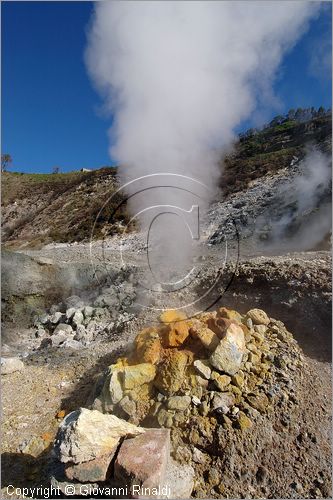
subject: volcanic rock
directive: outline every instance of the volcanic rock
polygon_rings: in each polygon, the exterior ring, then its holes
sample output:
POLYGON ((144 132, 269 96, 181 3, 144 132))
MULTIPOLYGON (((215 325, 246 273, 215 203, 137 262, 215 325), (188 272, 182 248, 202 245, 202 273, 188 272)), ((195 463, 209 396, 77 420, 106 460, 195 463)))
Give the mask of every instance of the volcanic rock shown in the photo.
POLYGON ((268 325, 270 321, 269 317, 267 315, 264 310, 258 309, 252 309, 248 311, 246 316, 251 319, 254 325, 268 325))
POLYGON ((165 476, 170 450, 170 432, 166 429, 147 429, 144 434, 124 441, 121 446, 116 459, 114 469, 115 478, 125 485, 138 485, 149 488, 156 488, 165 484, 165 476))
POLYGON ((194 366, 197 371, 199 374, 200 375, 206 379, 209 380, 211 376, 211 369, 207 360, 197 360, 195 361, 194 362, 194 366))
POLYGON ((221 371, 223 371, 230 375, 234 375, 239 369, 242 363, 243 355, 245 352, 245 342, 244 333, 241 327, 235 324, 231 324, 226 331, 225 336, 220 342, 210 358, 210 363, 216 368, 221 371))
POLYGON ((82 483, 99 481, 105 481, 108 477, 108 473, 110 464, 118 447, 114 447, 111 452, 106 454, 102 456, 89 461, 77 464, 68 464, 65 469, 65 473, 66 477, 70 480, 77 480, 82 483))
POLYGON ((112 452, 117 446, 121 438, 125 436, 134 436, 144 433, 145 430, 120 419, 113 415, 106 415, 94 410, 89 410, 81 407, 80 409, 72 412, 65 417, 59 428, 56 438, 54 448, 56 454, 60 461, 65 463, 70 462, 76 464, 89 461, 106 455, 112 452))
POLYGON ((173 396, 168 399, 167 405, 168 409, 175 410, 186 410, 189 406, 191 403, 191 397, 189 396, 173 396))
POLYGON ((173 350, 169 350, 166 355, 166 359, 158 371, 154 383, 155 387, 163 393, 167 395, 171 395, 177 392, 180 388, 183 382, 184 378, 185 370, 189 362, 189 356, 187 352, 183 351, 173 350))
POLYGON ((53 335, 58 335, 56 334, 62 333, 65 335, 69 335, 73 334, 73 330, 71 326, 67 324, 63 323, 59 323, 61 324, 58 324, 53 333, 53 335))
POLYGON ((120 374, 121 379, 125 390, 129 390, 147 383, 151 382, 155 378, 156 372, 156 367, 149 363, 141 363, 136 365, 130 366, 126 366, 120 374))
POLYGON ((24 365, 22 361, 18 358, 14 357, 10 357, 6 358, 1 357, 1 375, 5 375, 13 373, 17 371, 22 371, 24 367, 24 365))
POLYGON ((159 362, 162 348, 159 336, 157 331, 153 328, 146 328, 140 332, 137 336, 135 340, 135 359, 142 362, 147 363, 155 364, 159 362))

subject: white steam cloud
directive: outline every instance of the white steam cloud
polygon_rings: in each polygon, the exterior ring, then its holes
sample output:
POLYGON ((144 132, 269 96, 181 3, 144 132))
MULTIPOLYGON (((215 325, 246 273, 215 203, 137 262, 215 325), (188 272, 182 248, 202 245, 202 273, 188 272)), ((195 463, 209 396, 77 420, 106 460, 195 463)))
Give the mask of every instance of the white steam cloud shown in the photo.
MULTIPOLYGON (((143 175, 159 172, 169 172, 188 175, 214 188, 220 173, 216 165, 223 149, 228 147, 233 140, 235 127, 254 112, 259 100, 272 99, 272 82, 285 52, 291 48, 307 28, 308 21, 318 10, 317 3, 293 1, 195 2, 112 1, 108 2, 97 2, 88 37, 86 60, 90 75, 105 99, 106 108, 113 116, 113 125, 110 131, 110 155, 119 162, 122 178, 127 181, 143 175)), ((188 210, 198 201, 182 191, 160 189, 135 198, 131 208, 136 211, 156 202, 173 204, 188 210)), ((157 234, 160 239, 171 231, 179 243, 167 253, 178 262, 187 261, 191 244, 181 221, 178 229, 173 216, 165 216, 163 230, 157 234)))

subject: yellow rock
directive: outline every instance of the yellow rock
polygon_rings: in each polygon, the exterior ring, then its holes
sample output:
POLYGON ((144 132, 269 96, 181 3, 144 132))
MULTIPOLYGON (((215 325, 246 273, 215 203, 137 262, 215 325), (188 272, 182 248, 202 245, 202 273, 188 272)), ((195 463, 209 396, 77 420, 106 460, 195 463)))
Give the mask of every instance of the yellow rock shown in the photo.
POLYGON ((163 323, 172 323, 178 321, 186 320, 187 319, 186 314, 181 311, 173 310, 165 310, 160 316, 160 321, 163 323))
POLYGON ((167 347, 176 347, 182 345, 189 335, 189 328, 190 324, 185 321, 177 321, 172 323, 166 327, 163 336, 163 344, 167 347))
POLYGON ((225 308, 226 307, 222 307, 218 309, 217 314, 218 317, 226 318, 230 320, 233 320, 239 323, 242 321, 242 317, 237 311, 225 308))
POLYGON ((270 320, 265 311, 256 308, 249 311, 248 311, 246 316, 251 319, 254 325, 260 325, 260 324, 264 325, 268 325, 270 322, 270 320))
POLYGON ((162 348, 158 332, 155 328, 146 328, 139 333, 135 339, 135 360, 145 363, 157 364, 159 362, 162 348))
POLYGON ((192 322, 192 327, 190 328, 190 332, 193 337, 198 339, 207 350, 211 351, 215 350, 219 343, 219 338, 212 330, 202 323, 197 320, 192 322))
POLYGON ((141 364, 130 366, 126 366, 120 374, 122 381, 123 388, 126 390, 129 390, 141 385, 151 382, 155 378, 156 372, 156 367, 149 363, 141 363, 141 364))
POLYGON ((217 372, 213 371, 211 377, 211 378, 215 383, 217 387, 220 391, 224 391, 231 381, 231 377, 230 377, 227 375, 222 375, 217 372))
POLYGON ((242 389, 244 384, 244 376, 242 372, 240 372, 232 376, 232 383, 237 387, 240 389, 242 389))
POLYGON ((246 416, 244 412, 240 411, 238 415, 237 426, 239 428, 243 431, 248 429, 252 427, 252 421, 246 416))
POLYGON ((163 362, 159 367, 157 375, 154 381, 154 385, 164 394, 171 395, 179 390, 184 381, 186 368, 189 362, 189 355, 185 352, 171 349, 167 351, 165 360, 163 362))

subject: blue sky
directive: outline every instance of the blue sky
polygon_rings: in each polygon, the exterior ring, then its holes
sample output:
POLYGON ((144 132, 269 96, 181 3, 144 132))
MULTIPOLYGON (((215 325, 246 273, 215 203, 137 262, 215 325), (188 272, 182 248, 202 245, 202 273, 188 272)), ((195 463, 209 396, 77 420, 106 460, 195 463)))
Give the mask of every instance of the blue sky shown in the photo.
MULTIPOLYGON (((26 172, 50 172, 54 166, 59 166, 62 172, 83 168, 97 168, 115 163, 109 158, 107 131, 110 125, 110 117, 102 116, 101 101, 91 84, 84 65, 83 56, 86 40, 86 32, 93 7, 92 2, 14 2, 6 1, 1 3, 2 19, 2 152, 11 154, 13 161, 12 170, 26 172)), ((279 109, 265 108, 260 111, 268 119, 293 107, 331 107, 331 72, 329 67, 331 58, 331 3, 326 3, 317 18, 312 20, 308 31, 283 61, 274 88, 280 103, 279 109)), ((249 121, 239 126, 240 130, 252 125, 249 121)))

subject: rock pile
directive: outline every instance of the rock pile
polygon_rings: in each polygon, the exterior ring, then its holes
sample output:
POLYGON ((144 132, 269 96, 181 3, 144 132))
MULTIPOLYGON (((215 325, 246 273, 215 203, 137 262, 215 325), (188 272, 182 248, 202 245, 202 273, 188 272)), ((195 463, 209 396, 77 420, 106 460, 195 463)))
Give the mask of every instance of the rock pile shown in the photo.
POLYGON ((41 339, 41 347, 47 346, 79 349, 88 345, 93 341, 101 339, 107 335, 112 334, 120 330, 124 323, 128 321, 132 318, 131 314, 127 312, 128 308, 135 299, 135 293, 134 288, 131 284, 125 283, 122 285, 116 285, 109 287, 103 289, 98 297, 90 297, 84 300, 77 296, 70 296, 61 303, 53 305, 50 309, 49 314, 44 314, 38 317, 35 322, 36 330, 35 336, 41 339))
POLYGON ((272 367, 278 366, 282 369, 287 363, 286 359, 296 367, 300 360, 300 353, 291 362, 290 351, 285 359, 280 350, 280 346, 293 340, 291 335, 280 322, 270 319, 263 310, 253 309, 243 316, 237 312, 223 307, 217 311, 202 313, 198 318, 188 319, 181 313, 174 311, 165 311, 161 317, 161 325, 144 329, 136 337, 132 350, 127 357, 118 359, 116 363, 109 367, 92 406, 104 413, 112 413, 132 423, 166 427, 183 426, 193 414, 204 416, 217 415, 224 425, 245 429, 252 426, 251 415, 252 409, 265 411, 270 405, 271 395, 268 390, 272 376, 272 367))
MULTIPOLYGON (((296 342, 281 322, 271 318, 261 309, 251 309, 244 316, 236 311, 222 307, 214 312, 205 312, 195 318, 187 319, 183 313, 169 310, 161 315, 159 324, 144 329, 136 337, 126 357, 121 357, 102 375, 95 388, 91 410, 80 410, 69 415, 60 428, 56 445, 57 456, 65 465, 63 486, 70 480, 82 483, 106 481, 113 484, 131 484, 150 485, 168 481, 178 486, 171 496, 175 498, 189 497, 193 487, 194 495, 220 497, 228 494, 221 482, 221 477, 233 474, 233 464, 249 453, 261 447, 263 442, 272 443, 274 431, 272 421, 276 419, 275 430, 287 428, 293 405, 297 403, 297 391, 294 383, 302 377, 303 358, 296 342), (109 425, 117 427, 117 440, 113 440, 114 433, 109 430, 109 425), (82 427, 87 415, 94 420, 82 427), (132 437, 119 446, 125 434, 132 437), (196 473, 194 484, 192 467, 196 473), (179 462, 185 468, 181 473, 179 462), (169 446, 173 461, 169 458, 169 446), (143 435, 142 428, 148 429, 143 435)), ((239 495, 243 495, 242 482, 251 481, 246 474, 240 483, 239 495)))

